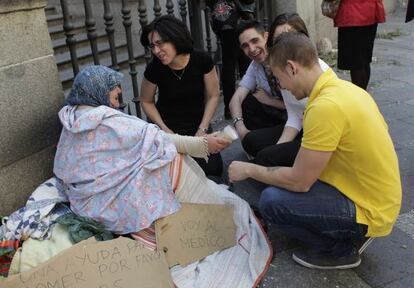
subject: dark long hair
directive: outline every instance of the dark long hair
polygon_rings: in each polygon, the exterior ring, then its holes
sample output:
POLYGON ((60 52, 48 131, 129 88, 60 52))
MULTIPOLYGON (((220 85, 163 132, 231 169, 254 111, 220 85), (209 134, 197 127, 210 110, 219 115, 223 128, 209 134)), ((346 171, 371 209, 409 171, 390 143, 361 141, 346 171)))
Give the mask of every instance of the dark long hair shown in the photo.
POLYGON ((154 20, 142 29, 142 33, 140 39, 141 44, 145 47, 149 48, 151 44, 149 40, 149 34, 155 31, 159 34, 162 41, 172 43, 176 50, 177 55, 191 53, 193 50, 193 41, 185 23, 171 15, 164 15, 154 20))
POLYGON ((267 45, 269 48, 272 47, 274 35, 276 28, 279 26, 286 24, 290 25, 296 32, 301 33, 309 37, 309 34, 306 25, 301 17, 296 13, 282 13, 284 14, 279 14, 273 21, 269 29, 269 36, 267 41, 267 45))

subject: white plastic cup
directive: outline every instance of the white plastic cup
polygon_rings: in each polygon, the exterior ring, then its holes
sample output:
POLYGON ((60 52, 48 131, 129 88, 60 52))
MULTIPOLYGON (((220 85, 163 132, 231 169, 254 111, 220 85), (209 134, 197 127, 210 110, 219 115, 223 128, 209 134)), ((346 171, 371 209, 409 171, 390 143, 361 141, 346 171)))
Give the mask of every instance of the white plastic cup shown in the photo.
POLYGON ((237 139, 238 139, 238 135, 236 131, 231 125, 228 125, 222 129, 218 134, 218 136, 228 140, 232 142, 237 139))

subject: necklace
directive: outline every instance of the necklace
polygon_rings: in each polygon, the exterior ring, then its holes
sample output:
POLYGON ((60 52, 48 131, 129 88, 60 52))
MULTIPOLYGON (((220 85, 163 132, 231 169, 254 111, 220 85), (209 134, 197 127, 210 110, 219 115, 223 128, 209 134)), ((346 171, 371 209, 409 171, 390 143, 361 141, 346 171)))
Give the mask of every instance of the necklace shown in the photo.
POLYGON ((182 69, 180 74, 177 74, 171 67, 170 69, 174 76, 178 78, 180 80, 181 80, 185 72, 185 68, 187 67, 184 67, 184 69, 182 69))

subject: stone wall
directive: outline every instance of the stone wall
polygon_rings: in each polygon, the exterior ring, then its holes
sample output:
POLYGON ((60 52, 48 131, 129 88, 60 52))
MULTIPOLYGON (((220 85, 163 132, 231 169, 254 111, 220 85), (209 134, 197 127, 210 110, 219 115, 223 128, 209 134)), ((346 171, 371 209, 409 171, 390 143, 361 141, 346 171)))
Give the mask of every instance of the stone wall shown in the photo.
POLYGON ((2 56, 0 60, 0 128, 1 132, 0 143, 0 215, 6 215, 23 205, 35 187, 52 175, 52 170, 54 150, 60 131, 60 125, 57 117, 57 113, 63 102, 63 95, 58 75, 50 39, 46 24, 44 9, 46 0, 14 0, 12 1, 0 1, 0 49, 2 56))

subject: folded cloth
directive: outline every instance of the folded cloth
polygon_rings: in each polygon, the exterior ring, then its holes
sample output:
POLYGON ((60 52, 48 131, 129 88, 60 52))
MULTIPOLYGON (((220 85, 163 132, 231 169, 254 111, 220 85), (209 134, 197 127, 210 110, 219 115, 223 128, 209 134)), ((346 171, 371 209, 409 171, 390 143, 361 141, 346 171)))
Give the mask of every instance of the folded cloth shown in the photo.
POLYGON ((138 232, 132 233, 131 232, 131 237, 141 243, 146 247, 151 250, 154 251, 156 250, 156 237, 154 225, 153 225, 149 227, 138 232))
POLYGON ((2 240, 4 241, 0 241, 0 256, 7 254, 17 249, 20 245, 20 241, 18 240, 2 240))
POLYGON ((2 240, 4 241, 0 241, 0 276, 7 277, 9 272, 10 266, 14 255, 16 251, 20 245, 20 241, 18 240, 2 240))
POLYGON ((10 267, 15 251, 12 252, 5 255, 0 256, 0 276, 7 277, 9 272, 10 267))
POLYGON ((56 223, 53 227, 53 231, 50 239, 46 240, 37 240, 31 238, 23 242, 22 247, 17 250, 10 265, 9 276, 23 272, 32 269, 45 262, 62 251, 74 245, 70 239, 68 229, 63 225, 56 223))
POLYGON ((58 188, 61 185, 54 176, 42 184, 31 194, 25 206, 14 212, 8 217, 2 219, 4 224, 0 228, 0 239, 7 240, 24 240, 30 237, 36 239, 48 239, 51 235, 50 227, 55 223, 54 220, 60 216, 70 212, 69 208, 62 206, 57 206, 58 203, 67 202, 67 198, 61 194, 58 188))
POLYGON ((70 239, 75 243, 82 241, 94 236, 96 240, 101 241, 110 240, 114 238, 113 234, 109 231, 106 230, 104 225, 90 218, 86 217, 79 216, 73 213, 70 213, 63 215, 56 219, 56 222, 66 226, 69 232, 70 239))

